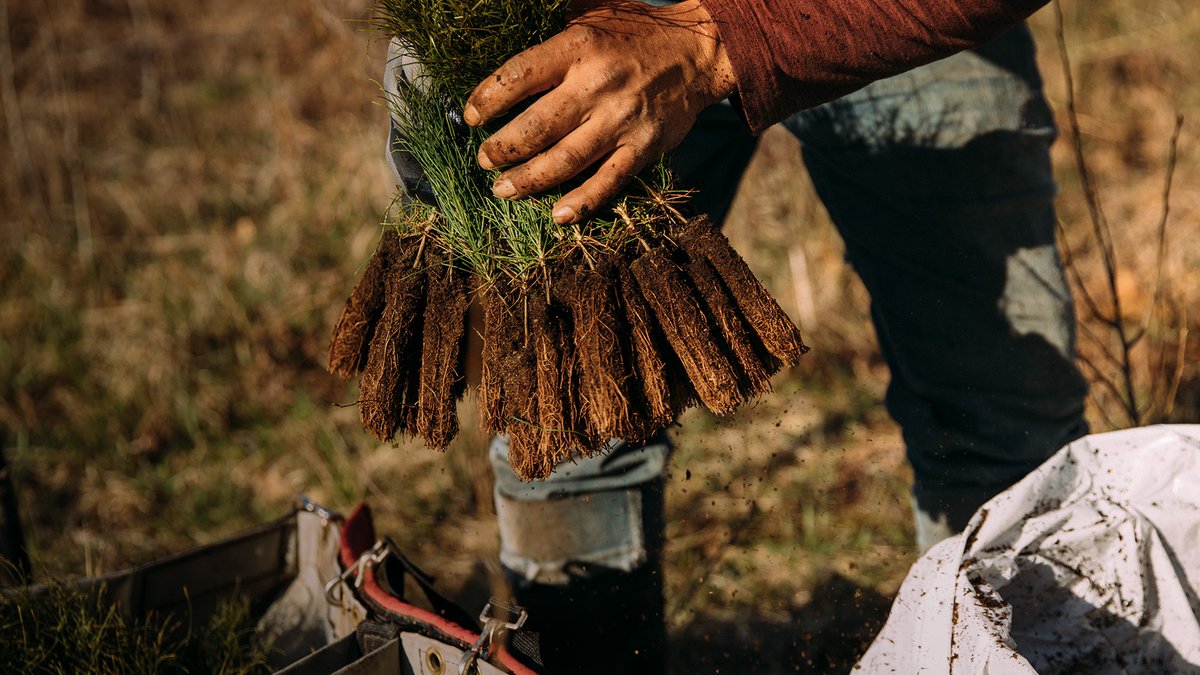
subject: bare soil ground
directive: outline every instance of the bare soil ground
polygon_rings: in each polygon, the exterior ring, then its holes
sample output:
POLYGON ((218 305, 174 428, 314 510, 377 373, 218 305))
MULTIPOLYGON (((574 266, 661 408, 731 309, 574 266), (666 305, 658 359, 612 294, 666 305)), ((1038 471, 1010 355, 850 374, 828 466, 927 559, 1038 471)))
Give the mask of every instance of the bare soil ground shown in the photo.
MULTIPOLYGON (((279 516, 299 491, 338 508, 371 499, 380 525, 462 598, 479 601, 496 551, 489 476, 471 396, 460 409, 462 433, 443 455, 415 443, 379 444, 359 427, 356 390, 324 372, 327 341, 354 276, 373 248, 392 187, 381 159, 385 120, 377 86, 384 50, 366 33, 367 0, 235 3, 170 0, 0 2, 0 234, 0 437, 19 486, 27 533, 45 575, 96 574, 142 561, 279 516)), ((727 232, 815 349, 798 367, 773 379, 775 392, 725 420, 692 410, 681 419, 669 490, 668 609, 679 672, 846 672, 880 620, 914 556, 902 442, 880 405, 887 377, 868 319, 868 298, 842 259, 841 245, 804 176, 794 140, 778 130, 770 132, 746 180, 727 232)), ((1113 234, 1122 317, 1133 331, 1148 326, 1131 352, 1135 393, 1148 409, 1141 421, 1200 418, 1200 342, 1196 338, 1200 292, 1200 80, 1200 7, 1186 0, 1063 0, 1077 90, 1079 135, 1070 128, 1051 12, 1034 16, 1048 92, 1064 132, 1054 151, 1061 185, 1060 216, 1082 283, 1102 300, 1081 304, 1080 347, 1094 365, 1091 419, 1096 430, 1127 425, 1103 348, 1113 352, 1103 277, 1071 151, 1077 135, 1086 151, 1113 234), (1168 150, 1177 112, 1184 114, 1164 251, 1157 244, 1168 150)))

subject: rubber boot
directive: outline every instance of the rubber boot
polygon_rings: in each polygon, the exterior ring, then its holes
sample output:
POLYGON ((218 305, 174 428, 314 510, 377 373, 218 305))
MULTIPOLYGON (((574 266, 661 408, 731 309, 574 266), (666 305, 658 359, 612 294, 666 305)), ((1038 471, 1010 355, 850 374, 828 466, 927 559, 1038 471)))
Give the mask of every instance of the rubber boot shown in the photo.
POLYGON ((643 565, 629 572, 583 564, 573 565, 568 571, 571 580, 562 585, 534 583, 509 573, 514 600, 528 611, 527 630, 537 632, 544 672, 554 675, 632 673, 654 675, 665 673, 667 664, 666 633, 661 556, 663 535, 663 488, 660 480, 643 487, 643 520, 646 534, 647 560, 643 565))

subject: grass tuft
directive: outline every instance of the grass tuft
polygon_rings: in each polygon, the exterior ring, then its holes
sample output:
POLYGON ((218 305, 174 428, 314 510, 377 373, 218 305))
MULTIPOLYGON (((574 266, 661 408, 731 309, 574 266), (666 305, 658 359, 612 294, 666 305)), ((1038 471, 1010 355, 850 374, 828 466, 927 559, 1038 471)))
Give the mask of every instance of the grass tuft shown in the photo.
POLYGON ((246 597, 237 596, 221 603, 206 626, 186 628, 173 618, 149 615, 130 622, 121 616, 116 606, 105 601, 103 592, 85 592, 57 581, 38 594, 26 589, 0 596, 0 673, 215 673, 237 675, 269 672, 264 651, 252 641, 254 624, 246 597))

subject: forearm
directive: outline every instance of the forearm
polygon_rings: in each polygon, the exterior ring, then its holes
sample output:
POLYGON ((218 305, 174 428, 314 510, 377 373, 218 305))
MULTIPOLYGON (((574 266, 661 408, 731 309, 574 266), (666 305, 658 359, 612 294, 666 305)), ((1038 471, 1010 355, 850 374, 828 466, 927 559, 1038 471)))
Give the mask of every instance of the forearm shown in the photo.
POLYGON ((716 23, 735 76, 742 107, 751 129, 757 133, 794 112, 838 98, 865 85, 983 43, 1016 24, 1043 5, 1046 0, 700 0, 716 23))

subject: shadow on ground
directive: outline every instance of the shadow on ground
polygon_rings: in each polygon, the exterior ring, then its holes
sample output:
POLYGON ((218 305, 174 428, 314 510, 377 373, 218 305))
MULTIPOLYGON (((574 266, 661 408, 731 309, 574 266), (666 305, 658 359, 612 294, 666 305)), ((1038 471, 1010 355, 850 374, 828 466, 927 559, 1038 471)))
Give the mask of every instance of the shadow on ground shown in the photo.
POLYGON ((861 587, 839 575, 834 575, 814 589, 812 600, 806 605, 788 608, 788 616, 699 619, 671 636, 672 673, 754 673, 758 675, 785 673, 848 673, 883 624, 893 600, 872 589, 861 587))

